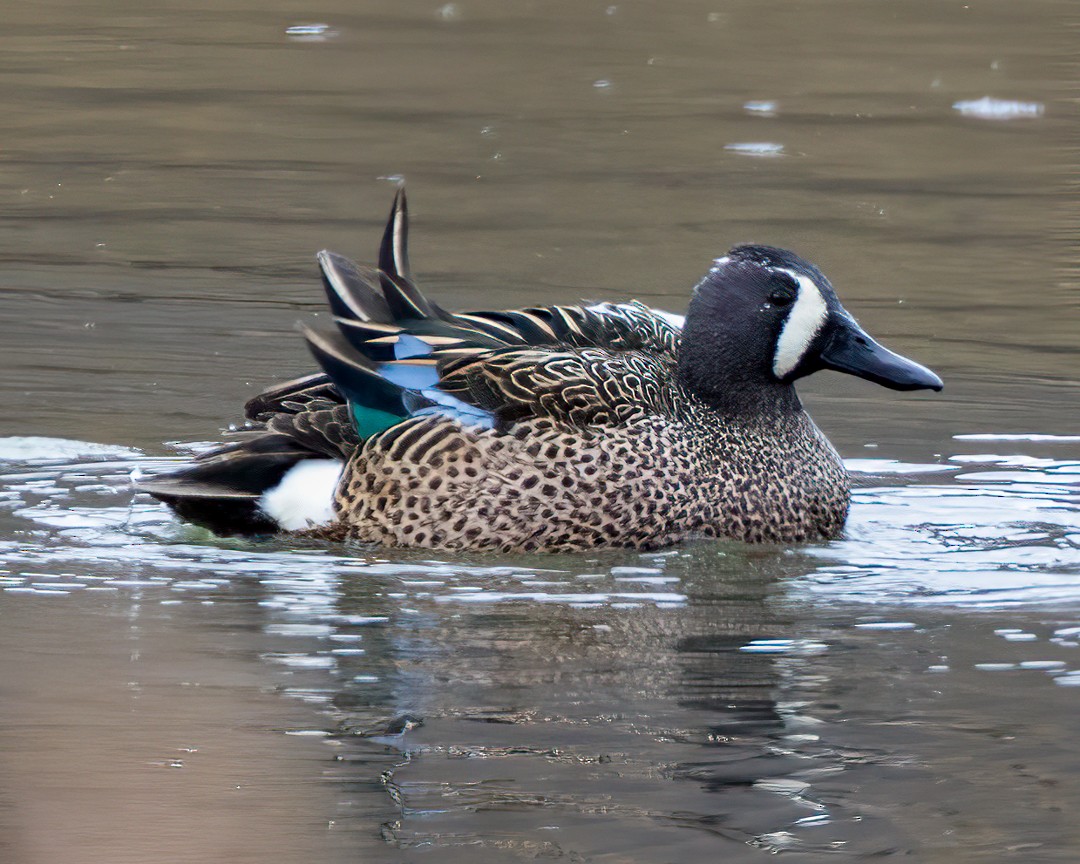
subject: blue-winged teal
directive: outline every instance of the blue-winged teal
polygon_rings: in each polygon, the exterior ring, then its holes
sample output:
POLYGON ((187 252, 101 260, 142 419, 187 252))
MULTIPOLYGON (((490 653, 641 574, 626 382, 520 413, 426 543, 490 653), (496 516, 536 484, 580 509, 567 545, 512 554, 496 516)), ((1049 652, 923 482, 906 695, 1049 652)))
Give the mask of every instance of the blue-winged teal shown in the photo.
POLYGON ((382 242, 378 268, 362 266, 325 250, 317 256, 337 331, 303 333, 324 372, 266 390, 245 406, 249 425, 232 444, 198 458, 189 467, 144 483, 141 488, 172 506, 180 515, 225 534, 294 530, 387 545, 512 551, 588 549, 603 546, 654 548, 700 534, 758 542, 814 541, 838 536, 849 507, 849 480, 838 454, 802 408, 793 382, 822 368, 843 371, 901 391, 943 387, 935 373, 878 345, 842 307, 827 279, 816 267, 786 249, 741 245, 716 261, 695 289, 683 327, 638 302, 542 307, 500 312, 449 313, 419 292, 408 266, 406 196, 399 191, 382 242))

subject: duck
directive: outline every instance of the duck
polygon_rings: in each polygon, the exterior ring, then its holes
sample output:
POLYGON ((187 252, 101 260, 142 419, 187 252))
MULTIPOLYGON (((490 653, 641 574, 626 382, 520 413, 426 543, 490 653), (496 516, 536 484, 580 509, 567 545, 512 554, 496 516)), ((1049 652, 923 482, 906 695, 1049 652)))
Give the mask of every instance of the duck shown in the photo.
POLYGON ((246 403, 246 422, 227 442, 174 471, 144 479, 138 489, 167 504, 178 516, 222 535, 260 535, 281 532, 380 546, 500 552, 577 551, 615 547, 652 550, 701 536, 753 543, 803 543, 833 540, 843 532, 850 505, 850 480, 838 452, 805 411, 794 386, 800 379, 828 368, 899 391, 942 390, 942 380, 928 368, 887 349, 862 330, 819 268, 788 249, 743 243, 716 259, 694 287, 684 321, 636 301, 537 306, 503 311, 450 312, 420 292, 409 264, 407 195, 398 188, 379 249, 377 266, 363 265, 324 249, 316 257, 334 327, 328 330, 299 328, 321 371, 271 387, 246 403))

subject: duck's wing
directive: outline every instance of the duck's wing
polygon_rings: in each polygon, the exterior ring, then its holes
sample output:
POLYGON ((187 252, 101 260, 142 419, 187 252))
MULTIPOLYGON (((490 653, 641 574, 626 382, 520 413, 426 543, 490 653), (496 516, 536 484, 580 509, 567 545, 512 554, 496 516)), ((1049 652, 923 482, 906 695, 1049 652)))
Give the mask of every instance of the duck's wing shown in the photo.
POLYGON ((500 352, 449 368, 440 385, 442 389, 470 402, 486 407, 501 425, 528 419, 550 419, 562 427, 575 429, 618 424, 641 415, 669 415, 673 407, 675 365, 656 355, 639 352, 613 352, 602 349, 585 348, 572 350, 541 349, 500 352))
POLYGON ((346 402, 341 393, 326 374, 316 374, 274 386, 245 403, 245 414, 249 424, 264 428, 267 432, 286 436, 307 450, 311 456, 321 456, 333 459, 347 459, 360 441, 352 424, 346 402))
POLYGON ((663 315, 639 303, 536 307, 516 310, 450 313, 422 294, 412 277, 407 253, 408 213, 404 191, 399 189, 386 227, 377 268, 360 265, 327 250, 317 256, 336 331, 302 330, 316 358, 348 403, 358 435, 364 439, 419 413, 444 413, 471 424, 491 426, 542 416, 573 425, 610 422, 631 412, 666 409, 680 333, 663 315))

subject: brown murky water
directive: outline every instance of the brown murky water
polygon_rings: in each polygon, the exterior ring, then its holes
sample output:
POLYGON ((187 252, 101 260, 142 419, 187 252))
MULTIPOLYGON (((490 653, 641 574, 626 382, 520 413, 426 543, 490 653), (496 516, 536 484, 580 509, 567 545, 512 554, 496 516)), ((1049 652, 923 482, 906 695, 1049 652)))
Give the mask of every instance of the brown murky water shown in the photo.
POLYGON ((322 4, 318 9, 231 1, 180 8, 117 2, 8 5, 0 95, 0 396, 0 859, 6 862, 285 861, 756 861, 781 851, 794 860, 894 855, 924 861, 1076 861, 1080 796, 1080 383, 1075 190, 1075 11, 1066 2, 584 3, 503 2, 322 4), (793 247, 820 265, 867 329, 943 374, 946 393, 898 395, 841 376, 817 375, 800 392, 862 480, 846 540, 792 551, 697 543, 660 556, 354 557, 338 546, 215 541, 128 492, 127 477, 169 456, 164 440, 211 440, 258 388, 311 367, 293 324, 322 307, 312 256, 320 247, 371 258, 397 175, 410 183, 414 267, 434 297, 454 308, 633 297, 679 312, 709 258, 746 239, 793 247), (326 29, 292 37, 286 28, 319 22, 326 29))

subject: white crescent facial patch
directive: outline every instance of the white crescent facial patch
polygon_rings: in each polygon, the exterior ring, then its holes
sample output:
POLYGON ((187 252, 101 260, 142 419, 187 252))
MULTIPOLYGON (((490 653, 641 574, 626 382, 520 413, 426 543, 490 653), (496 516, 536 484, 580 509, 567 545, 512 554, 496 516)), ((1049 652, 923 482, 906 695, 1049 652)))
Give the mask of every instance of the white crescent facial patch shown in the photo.
POLYGON ((774 268, 774 272, 782 272, 793 278, 798 284, 797 298, 791 308, 777 341, 774 357, 773 372, 777 378, 783 378, 798 366, 809 347, 824 325, 828 315, 828 309, 825 299, 816 283, 808 277, 785 268, 774 268))

